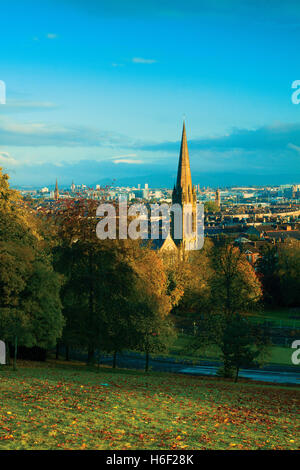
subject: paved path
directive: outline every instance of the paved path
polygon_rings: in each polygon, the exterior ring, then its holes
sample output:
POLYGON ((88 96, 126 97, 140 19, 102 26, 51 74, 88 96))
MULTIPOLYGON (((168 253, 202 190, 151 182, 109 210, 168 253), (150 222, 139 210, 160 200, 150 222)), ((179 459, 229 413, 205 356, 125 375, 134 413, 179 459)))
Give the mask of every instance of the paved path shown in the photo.
MULTIPOLYGON (((250 369, 246 370, 240 370, 239 377, 249 378, 253 380, 260 381, 285 384, 283 383, 292 384, 296 384, 300 385, 300 374, 296 372, 295 373, 289 372, 272 371, 260 370, 253 370, 250 369)), ((195 366, 193 367, 187 367, 180 370, 179 372, 187 374, 200 375, 216 375, 218 368, 211 366, 195 366)))
MULTIPOLYGON (((219 363, 208 361, 198 366, 187 362, 180 362, 174 358, 170 357, 168 358, 150 358, 149 365, 152 370, 193 375, 215 375, 220 365, 219 363)), ((300 366, 299 367, 299 371, 292 369, 284 371, 282 367, 271 366, 260 370, 241 370, 239 376, 259 381, 278 383, 296 384, 300 385, 300 366)), ((143 369, 145 366, 145 359, 140 355, 133 353, 124 353, 117 356, 117 367, 122 368, 143 369)), ((112 364, 112 357, 108 356, 102 359, 102 363, 112 364)))

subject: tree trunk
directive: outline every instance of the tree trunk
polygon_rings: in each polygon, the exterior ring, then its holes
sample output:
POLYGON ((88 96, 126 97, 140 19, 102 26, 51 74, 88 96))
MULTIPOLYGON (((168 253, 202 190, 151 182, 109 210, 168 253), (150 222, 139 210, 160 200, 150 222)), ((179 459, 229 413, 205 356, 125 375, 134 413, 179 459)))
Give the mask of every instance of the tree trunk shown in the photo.
POLYGON ((56 360, 58 360, 59 356, 59 344, 57 341, 56 348, 56 360))
POLYGON ((67 344, 65 347, 65 360, 68 361, 69 361, 69 347, 67 344))
POLYGON ((14 349, 14 353, 13 370, 15 370, 16 372, 17 368, 17 353, 18 343, 18 339, 16 335, 15 338, 14 349))
POLYGON ((229 378, 232 377, 232 372, 231 368, 230 363, 225 356, 224 361, 224 376, 225 378, 229 378))
POLYGON ((88 358, 87 363, 90 365, 94 364, 95 360, 95 353, 94 348, 90 347, 88 349, 88 358))
MULTIPOLYGON (((88 329, 90 332, 92 338, 94 333, 95 319, 95 299, 93 283, 95 273, 93 269, 93 251, 89 245, 88 254, 88 259, 89 263, 88 263, 90 279, 89 286, 89 298, 88 321, 88 329)), ((88 347, 88 365, 94 365, 95 361, 95 355, 94 345, 88 347)))
POLYGON ((234 379, 235 383, 238 381, 239 370, 239 366, 236 367, 235 381, 234 379))
POLYGON ((115 351, 114 350, 113 359, 113 367, 115 370, 116 366, 117 352, 115 351))
POLYGON ((10 366, 11 364, 10 350, 10 346, 8 340, 6 343, 5 341, 6 347, 6 364, 10 366))
POLYGON ((146 357, 145 368, 145 372, 148 372, 149 368, 149 353, 150 352, 146 351, 146 357))

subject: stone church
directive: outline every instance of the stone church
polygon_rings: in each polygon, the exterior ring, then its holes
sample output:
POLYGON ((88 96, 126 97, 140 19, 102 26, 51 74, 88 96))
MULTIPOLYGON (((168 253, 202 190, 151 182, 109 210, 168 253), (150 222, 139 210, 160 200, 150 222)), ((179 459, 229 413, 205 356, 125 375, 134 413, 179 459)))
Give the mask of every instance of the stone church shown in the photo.
POLYGON ((184 250, 183 251, 196 249, 197 245, 197 208, 196 187, 192 185, 192 182, 188 149, 185 124, 184 122, 183 125, 181 144, 176 183, 174 186, 172 194, 172 205, 179 205, 181 209, 178 217, 182 220, 176 220, 176 216, 172 211, 171 220, 171 227, 170 234, 163 240, 159 248, 159 252, 184 250), (176 222, 181 228, 181 234, 176 229, 176 222))

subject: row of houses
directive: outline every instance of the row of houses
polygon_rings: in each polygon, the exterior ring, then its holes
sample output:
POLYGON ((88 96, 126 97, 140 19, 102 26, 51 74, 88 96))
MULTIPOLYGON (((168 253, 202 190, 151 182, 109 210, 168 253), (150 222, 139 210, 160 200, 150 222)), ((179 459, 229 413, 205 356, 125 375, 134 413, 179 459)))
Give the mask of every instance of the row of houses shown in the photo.
POLYGON ((246 255, 249 262, 254 265, 259 257, 260 257, 262 248, 267 244, 275 244, 288 242, 292 240, 300 240, 300 224, 288 225, 290 224, 272 225, 249 226, 242 224, 239 225, 211 227, 205 227, 205 236, 213 238, 225 233, 230 239, 231 237, 233 243, 240 247, 241 249, 246 255))

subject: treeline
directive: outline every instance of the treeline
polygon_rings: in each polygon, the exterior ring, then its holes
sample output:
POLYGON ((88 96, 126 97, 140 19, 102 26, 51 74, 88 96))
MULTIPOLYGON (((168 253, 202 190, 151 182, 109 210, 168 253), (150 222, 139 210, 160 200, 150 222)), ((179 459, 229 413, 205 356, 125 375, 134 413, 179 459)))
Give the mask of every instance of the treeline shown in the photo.
POLYGON ((98 362, 100 353, 108 352, 113 354, 115 367, 117 353, 129 349, 144 352, 148 370, 150 353, 167 351, 176 337, 176 327, 183 321, 196 325, 196 333, 189 345, 189 349, 203 349, 210 345, 219 347, 224 366, 221 374, 231 377, 234 369, 236 380, 240 368, 252 366, 259 363, 265 355, 268 342, 266 332, 252 325, 246 314, 252 309, 256 311, 261 302, 263 293, 261 281, 243 253, 221 236, 214 244, 207 240, 203 249, 184 257, 171 255, 163 257, 150 247, 141 246, 138 241, 126 240, 99 240, 96 236, 96 201, 84 200, 66 202, 62 208, 42 216, 35 216, 16 191, 9 187, 7 175, 0 173, 0 338, 17 351, 17 345, 36 346, 48 349, 63 345, 65 349, 78 348, 85 350, 90 363, 98 362))
POLYGON ((151 249, 142 248, 138 242, 127 240, 118 242, 113 240, 101 241, 96 237, 95 201, 85 200, 70 202, 65 209, 42 216, 33 215, 32 209, 24 203, 18 192, 9 187, 7 175, 0 173, 0 336, 11 350, 15 350, 15 360, 18 345, 30 347, 36 346, 47 349, 63 344, 65 348, 74 347, 87 350, 88 362, 94 363, 97 352, 112 352, 115 359, 117 353, 128 348, 145 352, 147 369, 150 352, 165 351, 175 334, 175 329, 169 313, 180 297, 182 289, 179 276, 173 276, 172 287, 169 282, 168 273, 161 258, 151 249))

